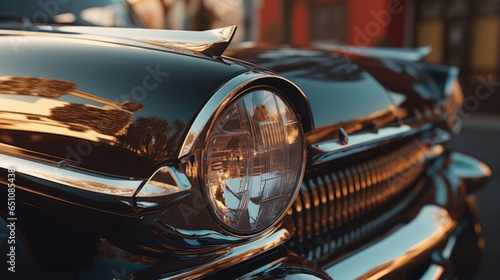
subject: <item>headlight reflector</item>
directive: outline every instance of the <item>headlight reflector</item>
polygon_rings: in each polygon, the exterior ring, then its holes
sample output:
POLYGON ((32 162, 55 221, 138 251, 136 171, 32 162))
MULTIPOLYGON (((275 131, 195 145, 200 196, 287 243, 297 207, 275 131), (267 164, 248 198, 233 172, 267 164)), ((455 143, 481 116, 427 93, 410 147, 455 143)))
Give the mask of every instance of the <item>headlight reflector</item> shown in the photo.
POLYGON ((255 90, 244 95, 224 109, 216 121, 209 135, 204 154, 205 172, 204 176, 206 193, 219 221, 233 231, 240 234, 248 234, 257 232, 267 228, 279 220, 291 204, 298 190, 298 185, 303 174, 305 157, 302 127, 297 116, 290 105, 276 94, 268 90, 255 90))

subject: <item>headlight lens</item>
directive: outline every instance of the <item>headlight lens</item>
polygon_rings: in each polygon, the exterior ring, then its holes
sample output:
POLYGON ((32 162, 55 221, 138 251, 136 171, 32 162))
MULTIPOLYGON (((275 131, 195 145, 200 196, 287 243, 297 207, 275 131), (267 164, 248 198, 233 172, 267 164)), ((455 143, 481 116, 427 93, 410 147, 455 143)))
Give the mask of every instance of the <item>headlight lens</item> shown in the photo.
POLYGON ((205 150, 205 172, 204 176, 206 192, 217 218, 232 231, 241 234, 248 234, 257 232, 269 227, 281 218, 293 201, 304 170, 304 138, 302 128, 298 118, 289 104, 273 92, 266 90, 256 90, 246 94, 225 108, 216 121, 209 136, 205 150))

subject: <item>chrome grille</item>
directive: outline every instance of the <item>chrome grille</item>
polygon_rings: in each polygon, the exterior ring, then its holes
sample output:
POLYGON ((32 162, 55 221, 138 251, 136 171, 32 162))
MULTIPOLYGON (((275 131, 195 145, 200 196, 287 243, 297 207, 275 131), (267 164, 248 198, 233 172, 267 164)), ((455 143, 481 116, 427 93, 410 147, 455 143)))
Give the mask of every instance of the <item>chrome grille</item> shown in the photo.
POLYGON ((400 207, 393 208, 385 214, 372 218, 367 216, 371 213, 401 200, 403 195, 410 190, 416 180, 423 172, 425 165, 425 157, 430 148, 418 140, 413 140, 394 147, 383 147, 347 158, 343 158, 322 167, 317 170, 309 171, 304 180, 303 184, 290 213, 293 217, 297 228, 295 238, 292 243, 302 243, 307 244, 311 239, 315 240, 329 232, 344 232, 344 236, 337 236, 337 240, 331 241, 336 245, 329 245, 322 240, 320 248, 313 246, 312 251, 304 255, 317 255, 317 251, 327 251, 331 253, 333 247, 338 248, 340 244, 346 244, 348 240, 368 234, 378 225, 382 222, 397 214, 396 210, 401 211, 400 207), (355 229, 347 232, 340 230, 356 223, 355 229))

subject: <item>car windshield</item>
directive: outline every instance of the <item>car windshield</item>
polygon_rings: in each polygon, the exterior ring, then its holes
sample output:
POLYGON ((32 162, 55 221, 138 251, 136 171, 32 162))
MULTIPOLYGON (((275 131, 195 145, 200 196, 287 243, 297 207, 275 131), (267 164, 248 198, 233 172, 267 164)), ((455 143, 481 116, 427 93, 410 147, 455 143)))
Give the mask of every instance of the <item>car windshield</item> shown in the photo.
POLYGON ((64 24, 79 25, 102 26, 127 27, 133 27, 140 26, 130 7, 125 0, 86 0, 82 1, 58 0, 24 0, 20 1, 4 0, 0 0, 0 23, 13 22, 20 22, 38 24, 64 24))

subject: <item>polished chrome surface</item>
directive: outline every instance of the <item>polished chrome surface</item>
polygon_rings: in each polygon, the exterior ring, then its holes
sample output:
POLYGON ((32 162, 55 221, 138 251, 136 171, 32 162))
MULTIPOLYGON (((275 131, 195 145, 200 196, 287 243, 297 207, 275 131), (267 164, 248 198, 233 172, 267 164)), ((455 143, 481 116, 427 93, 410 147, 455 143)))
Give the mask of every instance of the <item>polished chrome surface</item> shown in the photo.
POLYGON ((480 180, 484 178, 488 178, 492 176, 492 171, 490 167, 486 164, 474 157, 461 153, 457 152, 453 152, 450 156, 452 161, 453 161, 454 167, 453 171, 462 179, 471 181, 476 180, 480 180))
POLYGON ((105 36, 122 38, 135 40, 141 42, 171 49, 185 49, 211 56, 220 56, 229 45, 236 31, 236 26, 231 26, 215 29, 203 31, 160 30, 152 29, 120 28, 94 27, 78 26, 44 26, 38 27, 43 30, 81 34, 105 36))
POLYGON ((322 44, 318 44, 314 46, 322 50, 335 51, 343 53, 358 55, 369 56, 379 58, 389 58, 413 61, 419 61, 425 58, 432 52, 432 48, 428 46, 414 49, 389 48, 377 47, 364 47, 342 46, 326 45, 322 44))
POLYGON ((260 72, 250 71, 237 76, 226 83, 213 95, 198 114, 188 131, 187 136, 181 147, 179 157, 180 158, 190 153, 194 144, 198 139, 203 129, 210 124, 210 120, 212 119, 214 114, 218 111, 222 111, 222 109, 237 92, 243 88, 245 84, 260 77, 267 75, 260 72))
POLYGON ((394 271, 403 267, 417 258, 422 254, 428 252, 438 244, 448 237, 457 224, 455 220, 451 218, 447 210, 434 205, 425 205, 416 217, 416 218, 393 233, 353 255, 336 263, 324 270, 335 279, 379 279, 394 271))
POLYGON ((132 197, 136 190, 143 182, 142 180, 121 178, 112 177, 61 167, 58 165, 38 162, 8 155, 0 154, 0 168, 8 169, 11 168, 15 169, 19 174, 23 174, 50 181, 59 183, 71 187, 85 190, 100 193, 118 196, 132 197))
POLYGON ((151 197, 168 195, 190 189, 191 185, 185 174, 182 173, 171 167, 167 166, 163 166, 156 171, 141 188, 136 197, 151 197))
POLYGON ((376 142, 388 140, 406 135, 411 131, 411 126, 403 125, 399 127, 387 127, 379 129, 377 132, 362 132, 357 134, 349 135, 348 139, 348 143, 344 144, 336 139, 315 144, 311 145, 318 149, 323 152, 330 152, 337 151, 343 149, 351 148, 362 145, 368 145, 376 142))
POLYGON ((374 237, 386 231, 394 225, 394 221, 397 216, 405 213, 405 210, 410 209, 410 205, 417 199, 420 192, 424 189, 425 185, 419 182, 407 195, 387 205, 381 209, 376 210, 363 217, 363 219, 347 224, 342 224, 329 231, 316 232, 315 235, 301 242, 295 239, 290 243, 294 251, 313 263, 320 265, 326 263, 334 258, 368 242, 374 237))
POLYGON ((425 272, 420 278, 422 280, 435 280, 442 279, 445 269, 443 266, 436 264, 431 264, 425 272))
POLYGON ((208 276, 209 275, 223 269, 228 268, 239 263, 243 260, 249 259, 258 255, 266 252, 282 244, 290 238, 291 233, 286 229, 281 229, 256 241, 239 246, 228 248, 226 253, 221 257, 207 264, 195 267, 186 272, 175 274, 177 275, 161 278, 164 279, 195 279, 208 276))
MULTIPOLYGON (((401 194, 410 190, 425 168, 425 162, 429 147, 417 139, 398 148, 373 155, 362 153, 366 160, 358 161, 360 156, 352 158, 344 158, 342 164, 337 166, 327 166, 312 174, 307 174, 300 192, 293 207, 293 215, 297 228, 296 235, 299 242, 308 242, 320 234, 341 228, 352 222, 362 220, 371 213, 388 204, 401 194)), ((333 250, 326 250, 323 254, 330 254, 343 248, 337 244, 333 250)), ((369 229, 364 235, 370 234, 369 229)))

